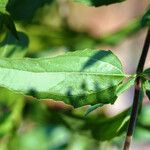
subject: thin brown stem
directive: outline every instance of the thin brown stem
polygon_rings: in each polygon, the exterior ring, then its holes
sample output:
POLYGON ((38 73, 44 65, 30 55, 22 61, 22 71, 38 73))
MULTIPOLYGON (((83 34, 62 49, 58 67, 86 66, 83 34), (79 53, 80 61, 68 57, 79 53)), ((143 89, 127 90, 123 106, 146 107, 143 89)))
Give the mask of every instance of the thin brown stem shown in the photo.
MULTIPOLYGON (((133 98, 132 112, 131 110, 130 120, 129 123, 126 137, 123 150, 129 150, 129 148, 131 143, 132 137, 136 122, 138 114, 138 110, 140 103, 139 99, 141 86, 141 78, 142 77, 138 76, 135 81, 134 100, 133 98)), ((139 74, 143 72, 143 70, 144 66, 148 51, 150 43, 150 29, 149 29, 146 37, 144 45, 140 59, 138 65, 136 73, 139 74)))

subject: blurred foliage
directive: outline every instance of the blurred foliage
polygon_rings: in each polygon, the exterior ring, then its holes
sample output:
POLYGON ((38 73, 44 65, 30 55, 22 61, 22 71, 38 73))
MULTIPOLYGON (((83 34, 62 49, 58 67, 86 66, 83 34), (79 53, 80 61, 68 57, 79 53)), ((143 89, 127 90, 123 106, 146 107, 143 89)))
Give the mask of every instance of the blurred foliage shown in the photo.
POLYGON ((141 21, 142 26, 150 26, 150 6, 149 6, 145 14, 142 19, 142 23, 141 21))
POLYGON ((17 58, 22 57, 26 54, 29 41, 27 36, 24 33, 20 32, 17 33, 19 40, 17 40, 9 31, 5 37, 5 38, 0 44, 0 57, 13 57, 17 58))
POLYGON ((31 0, 9 0, 8 4, 7 2, 6 10, 10 13, 13 18, 13 19, 21 21, 30 21, 33 17, 37 10, 38 9, 43 6, 43 5, 48 4, 53 2, 53 0, 34 0, 34 2, 31 2, 31 0))
POLYGON ((32 150, 37 149, 41 150, 52 149, 52 150, 59 149, 68 149, 68 150, 77 148, 83 150, 89 149, 96 147, 93 149, 98 149, 99 144, 98 143, 99 140, 105 140, 110 138, 110 136, 116 136, 124 131, 124 124, 127 120, 125 116, 128 114, 128 110, 114 117, 109 118, 103 114, 92 114, 85 118, 84 116, 78 114, 83 114, 84 110, 80 109, 71 111, 66 110, 58 110, 50 108, 44 103, 43 104, 39 101, 33 101, 27 97, 25 102, 23 99, 22 100, 23 96, 16 94, 12 93, 12 92, 5 89, 1 89, 1 93, 3 93, 0 98, 1 103, 1 107, 0 111, 1 119, 0 127, 1 131, 0 133, 2 142, 7 145, 7 149, 11 150, 20 149, 25 149, 27 148, 32 150), (8 103, 6 107, 4 102, 6 99, 8 103), (107 133, 103 132, 107 127, 107 133), (2 140, 8 136, 7 140, 2 140), (109 129, 108 126, 111 124, 112 125, 109 129), (95 132, 96 128, 98 130, 95 132), (93 120, 97 120, 96 122, 93 120), (11 141, 9 144, 9 140, 11 141))
POLYGON ((0 5, 0 12, 5 12, 6 10, 6 6, 8 2, 8 0, 1 0, 0 5))
POLYGON ((18 39, 19 38, 17 34, 16 28, 13 20, 10 15, 6 13, 1 13, 0 11, 0 32, 1 32, 5 29, 3 28, 7 28, 9 32, 11 32, 16 39, 18 39))
POLYGON ((150 117, 149 119, 150 112, 150 108, 149 110, 150 105, 145 105, 142 109, 142 111, 138 119, 137 126, 135 132, 135 134, 134 135, 136 140, 149 141, 150 139, 150 117))
MULTIPOLYGON (((92 149, 97 150, 100 148, 103 150, 103 145, 109 149, 111 145, 121 148, 122 137, 120 135, 125 131, 129 117, 129 109, 113 117, 108 117, 105 113, 97 111, 92 112, 86 118, 83 115, 87 109, 83 108, 73 110, 67 109, 54 109, 51 105, 44 102, 35 101, 29 97, 17 94, 5 89, 0 88, 0 150, 16 150, 21 149, 38 150, 90 150, 92 149), (119 136, 111 141, 110 139, 115 136, 119 136), (99 142, 102 140, 108 140, 107 142, 99 142)), ((58 0, 34 0, 34 2, 30 0, 0 0, 0 57, 9 57, 18 58, 26 56, 35 57, 46 57, 60 54, 66 51, 75 51, 76 49, 95 48, 101 45, 107 45, 115 46, 127 38, 137 33, 147 25, 149 26, 149 7, 141 21, 140 15, 137 19, 133 19, 124 26, 116 31, 96 38, 87 33, 80 31, 78 31, 70 26, 67 19, 60 12, 60 8, 61 6, 58 0)), ((139 117, 135 134, 136 140, 150 140, 150 122, 149 117, 150 113, 149 105, 143 107, 141 114, 139 117)), ((97 0, 89 3, 87 4, 98 6, 97 0)), ((62 108, 66 107, 63 104, 62 108)))

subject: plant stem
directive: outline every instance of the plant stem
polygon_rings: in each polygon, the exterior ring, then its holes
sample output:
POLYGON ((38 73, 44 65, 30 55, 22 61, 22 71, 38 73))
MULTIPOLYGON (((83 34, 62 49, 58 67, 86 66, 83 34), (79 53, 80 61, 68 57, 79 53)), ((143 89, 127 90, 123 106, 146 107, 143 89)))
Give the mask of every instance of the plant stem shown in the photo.
MULTIPOLYGON (((140 103, 139 99, 141 86, 141 77, 139 76, 138 75, 136 79, 135 82, 134 98, 133 101, 132 110, 131 112, 130 119, 127 131, 127 133, 125 141, 123 150, 129 150, 129 149, 131 142, 132 137, 136 122, 138 114, 138 110, 140 103)), ((136 73, 139 75, 139 74, 143 72, 144 66, 148 51, 150 43, 150 29, 148 29, 148 31, 145 41, 141 56, 137 67, 136 73)))

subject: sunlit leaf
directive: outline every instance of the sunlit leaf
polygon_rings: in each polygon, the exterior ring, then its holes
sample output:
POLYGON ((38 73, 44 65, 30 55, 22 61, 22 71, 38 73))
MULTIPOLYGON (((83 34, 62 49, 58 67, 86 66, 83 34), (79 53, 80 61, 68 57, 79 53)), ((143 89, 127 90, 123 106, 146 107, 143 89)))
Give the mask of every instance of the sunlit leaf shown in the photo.
POLYGON ((83 51, 78 51, 52 58, 47 58, 31 59, 27 58, 21 59, 0 59, 0 86, 19 92, 24 94, 31 95, 40 99, 49 98, 56 100, 60 100, 75 107, 86 105, 93 105, 99 103, 114 103, 117 97, 115 92, 118 85, 122 82, 126 75, 123 73, 122 66, 120 62, 116 56, 110 51, 99 51, 85 50, 83 51))

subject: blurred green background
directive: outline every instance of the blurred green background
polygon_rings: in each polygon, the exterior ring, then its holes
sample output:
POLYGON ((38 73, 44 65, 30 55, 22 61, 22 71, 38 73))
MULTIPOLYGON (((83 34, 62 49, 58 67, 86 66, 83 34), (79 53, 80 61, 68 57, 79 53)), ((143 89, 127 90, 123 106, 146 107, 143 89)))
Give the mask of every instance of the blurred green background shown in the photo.
MULTIPOLYGON (((141 24, 141 17, 145 12, 148 5, 148 0, 138 1, 134 0, 108 6, 108 7, 105 6, 97 8, 81 5, 70 0, 35 0, 32 2, 29 0, 10 0, 8 3, 6 8, 15 24, 19 41, 14 36, 12 30, 9 25, 1 27, 2 19, 0 15, 0 57, 13 57, 17 58, 26 57, 53 57, 64 53, 68 51, 73 51, 87 48, 98 49, 110 49, 120 58, 127 73, 133 73, 135 70, 143 44, 146 29, 141 24)), ((88 107, 88 106, 76 109, 62 103, 51 100, 38 101, 30 97, 26 97, 2 88, 0 88, 0 150, 87 150, 114 150, 121 149, 125 135, 123 132, 125 128, 121 131, 116 126, 117 123, 121 127, 121 121, 126 118, 126 112, 120 115, 120 119, 119 121, 118 116, 112 117, 130 106, 132 102, 133 89, 120 96, 116 103, 112 106, 110 105, 96 110, 84 118, 84 114, 88 107), (108 129, 113 129, 112 134, 108 129), (111 139, 114 135, 116 137, 111 139)), ((138 150, 150 147, 150 108, 146 96, 144 99, 142 111, 138 119, 137 125, 134 136, 134 140, 131 150, 138 150)), ((150 62, 146 61, 146 67, 150 66, 150 62)), ((149 52, 148 57, 149 59, 150 54, 149 52)))

